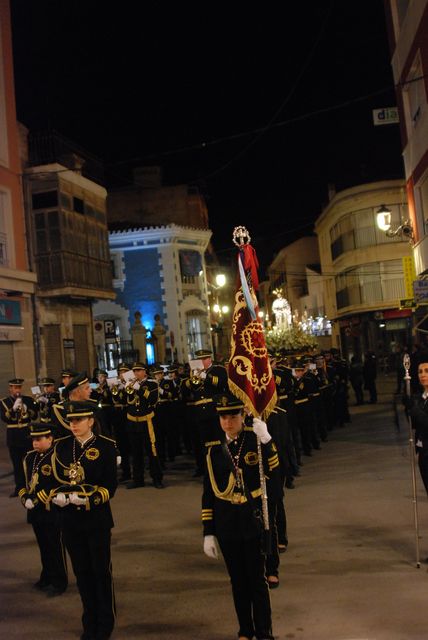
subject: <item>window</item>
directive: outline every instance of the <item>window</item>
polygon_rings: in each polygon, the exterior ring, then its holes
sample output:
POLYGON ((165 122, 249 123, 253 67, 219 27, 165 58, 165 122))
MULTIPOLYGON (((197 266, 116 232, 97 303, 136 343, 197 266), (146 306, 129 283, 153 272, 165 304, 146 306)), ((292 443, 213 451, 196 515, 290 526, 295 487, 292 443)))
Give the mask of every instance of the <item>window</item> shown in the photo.
POLYGON ((7 213, 9 202, 9 196, 5 193, 0 191, 0 266, 8 266, 9 262, 8 253, 7 232, 6 234, 7 217, 7 213))
POLYGON ((73 197, 73 210, 78 213, 84 214, 84 202, 82 199, 75 197, 73 197))
POLYGON ((414 61, 410 72, 407 78, 407 82, 404 87, 403 96, 405 102, 407 126, 408 132, 410 136, 412 130, 417 126, 426 104, 426 98, 424 77, 420 55, 419 52, 414 61))
POLYGON ((32 193, 32 206, 33 210, 49 208, 56 207, 58 204, 58 194, 56 190, 51 191, 36 193, 32 193))

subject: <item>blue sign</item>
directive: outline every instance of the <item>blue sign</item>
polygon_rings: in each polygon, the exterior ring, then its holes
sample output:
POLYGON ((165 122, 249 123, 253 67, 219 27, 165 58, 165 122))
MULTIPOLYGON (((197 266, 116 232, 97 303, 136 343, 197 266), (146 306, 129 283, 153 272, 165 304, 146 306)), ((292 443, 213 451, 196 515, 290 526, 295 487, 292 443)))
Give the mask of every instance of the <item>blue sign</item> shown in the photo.
POLYGON ((0 324, 21 325, 21 313, 20 302, 0 299, 0 324))

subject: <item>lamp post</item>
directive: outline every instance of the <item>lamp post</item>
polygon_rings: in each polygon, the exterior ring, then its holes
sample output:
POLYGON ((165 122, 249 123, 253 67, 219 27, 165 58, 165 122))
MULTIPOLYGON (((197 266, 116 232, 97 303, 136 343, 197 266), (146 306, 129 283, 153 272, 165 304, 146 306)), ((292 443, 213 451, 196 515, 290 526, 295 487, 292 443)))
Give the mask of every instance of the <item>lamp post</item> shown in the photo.
POLYGON ((382 203, 376 214, 376 220, 378 228, 382 231, 389 237, 394 237, 399 235, 408 240, 412 245, 414 242, 414 231, 410 220, 406 220, 395 229, 391 229, 391 219, 392 211, 382 203))
POLYGON ((211 307, 211 326, 213 342, 214 358, 221 352, 224 334, 223 333, 223 326, 224 318, 229 312, 231 308, 227 305, 220 302, 219 291, 226 286, 227 282, 226 274, 218 273, 214 279, 215 283, 208 283, 212 290, 212 298, 214 303, 211 307))

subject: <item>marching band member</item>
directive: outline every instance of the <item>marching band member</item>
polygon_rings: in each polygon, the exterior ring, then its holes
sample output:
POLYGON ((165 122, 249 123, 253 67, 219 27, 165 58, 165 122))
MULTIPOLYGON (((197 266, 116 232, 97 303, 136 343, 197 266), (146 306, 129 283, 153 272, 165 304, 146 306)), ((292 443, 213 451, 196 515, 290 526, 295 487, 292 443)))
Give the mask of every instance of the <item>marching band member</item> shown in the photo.
POLYGON ((220 438, 206 443, 206 458, 207 472, 205 476, 202 503, 202 518, 204 538, 203 550, 208 557, 218 559, 217 541, 222 552, 231 581, 234 603, 239 625, 239 640, 250 640, 255 635, 257 639, 273 640, 269 590, 265 574, 265 557, 262 549, 261 538, 263 525, 262 518, 260 465, 256 435, 260 438, 261 443, 263 473, 265 474, 268 496, 271 503, 276 501, 281 492, 278 454, 264 422, 255 418, 251 428, 244 425, 243 403, 229 393, 220 396, 215 403, 221 425, 220 438))
POLYGON ((36 538, 40 553, 42 568, 39 580, 34 584, 35 588, 46 593, 48 597, 60 596, 66 589, 68 581, 65 551, 62 539, 60 525, 57 511, 51 508, 49 497, 54 486, 51 458, 54 438, 53 425, 45 422, 33 422, 30 426, 30 432, 33 450, 29 451, 23 460, 23 472, 18 492, 22 503, 27 512, 27 522, 31 524, 36 538))
POLYGON ((82 624, 84 630, 80 640, 107 640, 112 632, 115 620, 115 605, 111 561, 111 530, 114 525, 110 504, 117 488, 116 447, 114 441, 97 433, 99 427, 94 418, 95 404, 89 401, 67 401, 66 406, 66 417, 70 425, 71 435, 57 441, 52 457, 52 471, 57 484, 52 502, 60 509, 61 527, 66 548, 70 556, 83 606, 82 624))
POLYGON ((18 483, 21 476, 22 462, 28 450, 28 438, 30 434, 29 427, 30 421, 35 419, 38 413, 38 407, 34 400, 28 396, 22 395, 22 387, 25 380, 21 378, 9 379, 9 395, 0 400, 0 417, 2 421, 6 423, 7 431, 7 445, 12 464, 15 484, 15 488, 10 497, 18 497, 18 483))

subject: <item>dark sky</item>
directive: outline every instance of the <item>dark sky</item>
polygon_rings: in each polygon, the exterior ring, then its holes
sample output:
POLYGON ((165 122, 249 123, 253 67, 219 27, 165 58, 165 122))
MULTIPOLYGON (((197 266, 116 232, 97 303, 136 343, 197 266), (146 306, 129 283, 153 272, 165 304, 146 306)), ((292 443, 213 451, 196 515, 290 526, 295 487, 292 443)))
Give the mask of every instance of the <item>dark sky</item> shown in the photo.
POLYGON ((263 266, 271 260, 275 251, 309 231, 327 199, 327 183, 335 183, 338 190, 358 183, 403 175, 398 125, 373 127, 372 109, 396 105, 382 0, 318 0, 287 3, 258 3, 252 8, 245 2, 174 3, 122 1, 109 8, 104 0, 11 0, 18 119, 33 131, 52 127, 107 162, 110 185, 130 167, 140 164, 162 164, 168 184, 181 181, 198 184, 207 198, 214 246, 225 259, 232 253, 231 235, 234 225, 247 225, 263 266))

